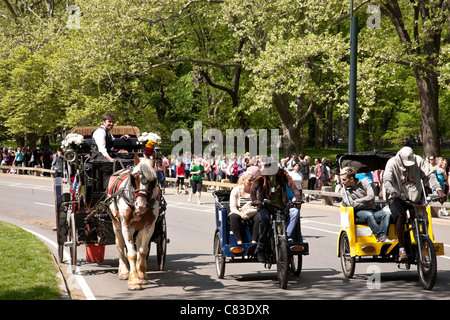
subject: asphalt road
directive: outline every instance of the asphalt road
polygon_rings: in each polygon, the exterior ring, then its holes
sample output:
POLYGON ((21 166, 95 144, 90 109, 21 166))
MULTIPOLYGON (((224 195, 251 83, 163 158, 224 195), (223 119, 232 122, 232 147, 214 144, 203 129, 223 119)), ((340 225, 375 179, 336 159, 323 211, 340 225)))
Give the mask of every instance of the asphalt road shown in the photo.
MULTIPOLYGON (((324 207, 317 201, 313 204, 305 204, 302 209, 302 232, 310 247, 310 255, 304 257, 302 273, 299 278, 290 280, 287 291, 278 288, 275 266, 268 270, 258 263, 226 263, 225 279, 217 279, 212 251, 215 226, 214 202, 210 193, 203 196, 203 204, 189 203, 186 195, 174 195, 173 189, 169 188, 165 196, 167 203, 167 225, 169 242, 165 270, 157 271, 154 245, 151 251, 148 272, 149 283, 142 291, 128 292, 126 281, 119 281, 117 275, 118 260, 116 246, 106 246, 105 261, 99 264, 86 262, 84 245, 78 247, 79 264, 75 275, 71 274, 67 263, 61 265, 70 289, 71 299, 122 300, 165 300, 172 299, 189 301, 264 300, 297 300, 301 299, 330 300, 404 299, 411 300, 429 300, 448 299, 450 290, 450 221, 445 218, 434 219, 433 223, 436 239, 445 243, 446 256, 438 256, 438 278, 433 291, 424 291, 419 283, 416 267, 412 265, 411 270, 399 269, 396 264, 357 264, 355 277, 349 280, 343 276, 339 259, 336 255, 339 227, 339 211, 337 207, 324 207), (375 272, 379 272, 380 288, 369 289, 375 272)), ((46 178, 0 174, 0 220, 11 222, 39 235, 56 254, 56 234, 53 230, 55 219, 52 179, 46 178)))

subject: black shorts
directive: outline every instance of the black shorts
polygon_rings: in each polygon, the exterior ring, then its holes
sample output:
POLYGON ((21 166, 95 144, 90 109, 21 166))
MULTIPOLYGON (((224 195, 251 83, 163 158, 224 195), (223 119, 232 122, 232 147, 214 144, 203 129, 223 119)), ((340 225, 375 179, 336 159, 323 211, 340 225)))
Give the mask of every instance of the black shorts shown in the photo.
POLYGON ((390 201, 389 199, 389 206, 393 219, 394 217, 395 222, 396 220, 399 215, 403 215, 406 216, 406 211, 409 210, 412 216, 414 213, 414 207, 412 206, 406 205, 399 201, 395 201, 391 199, 390 201))
POLYGON ((183 186, 184 184, 184 177, 177 177, 176 183, 176 187, 183 186))
POLYGON ((193 192, 194 194, 198 191, 199 192, 201 192, 202 186, 202 181, 200 180, 201 181, 196 181, 191 179, 190 181, 192 190, 192 194, 193 192))

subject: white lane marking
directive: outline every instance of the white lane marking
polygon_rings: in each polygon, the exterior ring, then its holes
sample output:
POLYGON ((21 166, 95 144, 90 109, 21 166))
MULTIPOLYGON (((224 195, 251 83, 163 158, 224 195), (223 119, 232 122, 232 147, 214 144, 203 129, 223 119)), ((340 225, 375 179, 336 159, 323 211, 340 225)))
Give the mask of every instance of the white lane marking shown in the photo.
MULTIPOLYGON (((96 300, 96 298, 87 284, 84 278, 84 277, 79 274, 79 267, 77 266, 75 270, 76 271, 74 275, 75 278, 80 287, 84 294, 87 300, 96 300)), ((55 248, 58 249, 58 247, 57 243, 42 235, 31 230, 25 229, 26 228, 23 229, 27 231, 42 239, 47 242, 55 248)), ((70 257, 67 252, 64 251, 64 258, 69 261, 71 260, 70 257)))
POLYGON ((44 206, 54 207, 54 204, 49 204, 38 202, 34 202, 34 204, 44 206))

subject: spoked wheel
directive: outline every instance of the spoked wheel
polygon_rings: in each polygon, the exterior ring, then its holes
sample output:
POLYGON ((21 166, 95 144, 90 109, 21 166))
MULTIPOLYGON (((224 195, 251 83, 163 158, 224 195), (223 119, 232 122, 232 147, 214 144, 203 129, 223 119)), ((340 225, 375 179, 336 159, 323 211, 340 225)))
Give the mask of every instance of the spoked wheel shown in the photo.
POLYGON ((68 241, 70 251, 71 263, 71 267, 72 273, 75 273, 76 268, 77 264, 77 230, 75 222, 75 214, 71 212, 70 219, 70 226, 69 231, 70 229, 69 236, 69 243, 68 241))
POLYGON ((221 243, 220 233, 216 232, 214 240, 214 252, 216 271, 217 275, 219 279, 223 279, 224 278, 225 270, 225 257, 222 256, 221 243))
POLYGON ((159 237, 156 241, 157 257, 158 266, 160 271, 164 270, 166 257, 167 245, 168 241, 167 236, 166 221, 165 217, 162 218, 160 228, 161 228, 159 237))
POLYGON ((278 253, 277 258, 277 271, 279 284, 280 288, 285 289, 286 289, 288 282, 289 259, 288 249, 287 244, 286 238, 284 237, 280 237, 276 249, 278 253))
POLYGON ((421 241, 422 239, 421 247, 417 249, 422 251, 422 260, 419 255, 417 256, 418 260, 417 264, 420 282, 424 289, 430 290, 434 287, 436 279, 437 273, 437 262, 435 249, 433 243, 429 237, 425 235, 421 235, 421 241))
POLYGON ((302 267, 302 261, 303 255, 291 255, 290 260, 290 265, 293 275, 297 277, 300 275, 302 267))
POLYGON ((65 244, 68 238, 68 228, 67 211, 64 206, 60 205, 58 207, 58 214, 56 231, 57 231, 58 253, 58 258, 60 263, 63 263, 64 259, 64 256, 65 244))
POLYGON ((349 240, 347 235, 344 231, 341 236, 340 243, 340 248, 341 266, 345 277, 348 278, 352 278, 354 274, 355 270, 355 258, 350 256, 350 247, 349 240))

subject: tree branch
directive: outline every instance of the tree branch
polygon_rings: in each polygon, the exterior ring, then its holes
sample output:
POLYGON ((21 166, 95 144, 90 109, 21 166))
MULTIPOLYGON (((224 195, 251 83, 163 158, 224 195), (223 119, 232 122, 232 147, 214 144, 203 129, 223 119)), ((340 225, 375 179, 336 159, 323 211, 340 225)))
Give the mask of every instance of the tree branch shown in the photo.
POLYGON ((165 60, 158 64, 153 65, 150 67, 145 69, 139 73, 135 73, 132 75, 138 76, 142 75, 153 69, 154 69, 167 65, 176 63, 185 62, 201 65, 205 65, 212 66, 220 68, 229 67, 238 67, 242 68, 242 64, 239 62, 224 63, 220 63, 213 61, 207 60, 203 60, 191 58, 176 58, 178 59, 173 59, 165 60))

